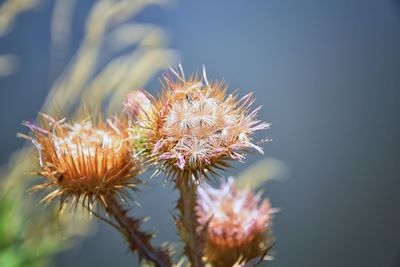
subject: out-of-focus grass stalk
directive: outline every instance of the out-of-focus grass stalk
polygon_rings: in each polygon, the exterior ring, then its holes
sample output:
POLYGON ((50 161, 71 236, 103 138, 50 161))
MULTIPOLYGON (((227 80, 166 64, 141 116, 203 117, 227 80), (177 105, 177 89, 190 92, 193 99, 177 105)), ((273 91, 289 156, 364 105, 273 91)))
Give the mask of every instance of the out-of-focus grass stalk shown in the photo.
POLYGON ((249 187, 250 190, 256 191, 266 182, 272 180, 278 180, 286 176, 288 172, 288 166, 283 162, 277 159, 269 158, 259 160, 239 174, 236 179, 236 185, 240 188, 249 187))
POLYGON ((0 77, 3 76, 7 76, 13 74, 17 71, 19 64, 19 60, 17 56, 15 55, 10 54, 6 54, 4 55, 0 55, 0 77))
POLYGON ((23 13, 23 12, 33 8, 37 5, 38 1, 39 0, 6 0, 1 4, 0 9, 0 37, 1 37, 6 34, 10 31, 16 18, 17 18, 19 14, 23 13))
MULTIPOLYGON (((0 38, 9 33, 12 29, 14 22, 18 16, 20 14, 28 10, 33 8, 37 5, 38 1, 36 0, 5 0, 0 6, 0 38)), ((0 76, 7 76, 12 74, 16 72, 18 65, 18 57, 15 55, 0 55, 0 76)))
POLYGON ((77 0, 55 0, 51 23, 50 28, 51 35, 50 68, 50 76, 51 80, 54 77, 55 73, 63 62, 65 58, 66 54, 68 50, 71 36, 71 26, 74 14, 74 10, 75 6, 77 0))
POLYGON ((170 61, 175 57, 175 53, 170 50, 154 49, 149 51, 142 55, 140 59, 137 60, 137 65, 128 72, 126 77, 118 87, 118 90, 114 92, 113 96, 111 98, 109 107, 109 111, 115 109, 119 104, 128 91, 132 89, 132 85, 136 85, 143 84, 147 83, 154 74, 159 70, 167 66, 170 61))
POLYGON ((140 42, 142 46, 151 47, 158 47, 162 46, 166 44, 168 40, 168 36, 166 32, 161 28, 154 25, 149 24, 129 23, 125 23, 110 33, 110 37, 108 45, 115 50, 121 50, 140 42))
POLYGON ((121 56, 111 61, 93 80, 88 86, 83 96, 84 101, 89 97, 99 103, 103 100, 105 96, 111 96, 108 111, 110 112, 118 108, 125 95, 133 88, 138 88, 146 84, 151 77, 161 69, 165 67, 176 58, 176 54, 173 50, 162 48, 165 44, 165 33, 161 30, 154 27, 138 25, 129 25, 129 29, 134 28, 140 30, 136 35, 132 33, 133 38, 129 41, 126 37, 122 44, 119 37, 124 33, 130 36, 126 30, 128 26, 124 25, 115 30, 110 37, 111 45, 116 43, 116 47, 121 50, 133 45, 139 43, 136 49, 130 54, 121 56))

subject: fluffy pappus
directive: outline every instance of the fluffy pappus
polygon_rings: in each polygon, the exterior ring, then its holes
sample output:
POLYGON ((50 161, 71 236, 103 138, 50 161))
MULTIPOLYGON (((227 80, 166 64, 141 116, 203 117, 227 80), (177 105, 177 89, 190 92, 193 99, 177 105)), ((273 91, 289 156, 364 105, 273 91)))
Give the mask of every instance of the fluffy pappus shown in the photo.
MULTIPOLYGON (((255 118, 260 108, 250 109, 255 100, 250 93, 239 99, 236 94, 228 94, 226 86, 221 82, 208 82, 204 68, 202 79, 195 75, 186 80, 182 68, 180 75, 172 69, 171 71, 176 75, 176 81, 169 76, 164 76, 162 94, 156 97, 149 97, 153 107, 147 114, 142 127, 142 135, 145 140, 143 150, 159 167, 158 172, 165 171, 170 178, 183 177, 194 177, 197 181, 212 174, 217 174, 216 170, 225 168, 229 166, 228 160, 243 161, 248 150, 252 148, 262 153, 262 148, 252 142, 253 134, 257 131, 269 128, 269 124, 255 118)), ((135 128, 130 132, 138 132, 135 128)))

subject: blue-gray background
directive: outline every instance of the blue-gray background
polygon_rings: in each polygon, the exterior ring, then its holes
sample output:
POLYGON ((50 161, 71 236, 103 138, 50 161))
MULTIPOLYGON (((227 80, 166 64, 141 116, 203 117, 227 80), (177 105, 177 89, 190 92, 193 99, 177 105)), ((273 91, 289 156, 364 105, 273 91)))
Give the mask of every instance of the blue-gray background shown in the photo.
MULTIPOLYGON (((179 1, 168 9, 148 8, 138 16, 136 20, 157 24, 168 30, 171 38, 170 46, 180 52, 182 62, 188 72, 206 65, 210 76, 225 79, 232 89, 253 90, 263 108, 260 117, 273 123, 273 128, 267 133, 275 140, 265 145, 266 155, 285 161, 291 168, 290 178, 280 182, 269 182, 264 189, 274 205, 283 211, 275 217, 274 231, 278 241, 275 248, 276 258, 269 266, 304 266, 308 267, 333 266, 400 266, 400 148, 399 144, 400 130, 400 3, 396 1, 372 0, 298 1, 276 0, 252 0, 248 1, 179 1)), ((0 163, 6 163, 11 152, 22 145, 22 141, 15 138, 15 132, 21 131, 20 122, 25 119, 34 118, 42 103, 49 88, 49 30, 51 1, 44 1, 39 9, 23 14, 18 18, 14 31, 0 41, 0 53, 13 53, 21 55, 20 69, 15 75, 0 79, 0 163)), ((54 265, 59 267, 80 266, 134 266, 138 263, 128 252, 118 234, 107 226, 100 226, 97 233, 56 258, 54 265)), ((176 196, 172 189, 150 186, 141 195, 142 205, 137 214, 150 214, 152 219, 147 227, 160 229, 160 239, 175 238, 174 228, 169 217, 176 196)), ((82 36, 84 17, 93 1, 79 1, 73 23, 71 56, 82 36)), ((153 92, 159 88, 156 78, 149 86, 153 92)), ((253 155, 245 166, 259 158, 253 155)))

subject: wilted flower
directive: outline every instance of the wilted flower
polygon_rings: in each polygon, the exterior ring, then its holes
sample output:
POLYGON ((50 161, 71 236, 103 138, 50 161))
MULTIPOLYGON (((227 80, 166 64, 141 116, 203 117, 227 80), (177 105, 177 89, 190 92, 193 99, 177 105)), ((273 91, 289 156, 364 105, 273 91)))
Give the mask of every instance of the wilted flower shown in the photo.
POLYGON ((207 177, 208 173, 215 173, 215 169, 222 169, 228 166, 227 160, 243 160, 248 149, 253 148, 262 153, 262 148, 252 143, 252 135, 256 131, 268 128, 269 124, 256 120, 256 115, 260 107, 253 110, 249 110, 254 101, 251 93, 239 99, 235 94, 227 94, 227 89, 222 82, 208 82, 205 72, 203 70, 203 79, 198 79, 196 75, 186 81, 183 72, 180 76, 172 70, 177 77, 176 82, 166 75, 161 96, 152 99, 153 107, 152 111, 147 113, 147 120, 144 124, 145 152, 161 164, 161 170, 166 170, 168 175, 173 177, 180 176, 187 177, 193 176, 197 179, 207 177))
POLYGON ((123 199, 127 197, 125 189, 135 187, 139 180, 134 177, 140 172, 139 161, 131 151, 127 130, 127 120, 114 118, 104 121, 100 115, 95 119, 90 118, 76 122, 67 123, 65 119, 57 121, 49 116, 42 114, 41 126, 37 126, 28 122, 23 122, 33 133, 33 137, 20 134, 20 136, 30 140, 35 145, 39 160, 40 170, 36 173, 45 178, 45 182, 34 187, 34 191, 47 188, 54 190, 42 200, 48 202, 59 197, 62 205, 70 201, 76 206, 80 200, 87 207, 91 208, 95 201, 100 200, 102 204, 106 206, 109 199, 117 197, 123 199))
POLYGON ((229 178, 227 182, 222 184, 218 190, 207 185, 201 185, 198 189, 198 195, 196 211, 199 224, 206 228, 206 234, 205 256, 207 261, 212 263, 216 266, 231 266, 239 260, 248 261, 256 257, 264 255, 268 249, 271 241, 268 236, 270 229, 270 205, 268 200, 261 200, 261 193, 255 195, 248 189, 240 190, 236 188, 233 178, 229 178))

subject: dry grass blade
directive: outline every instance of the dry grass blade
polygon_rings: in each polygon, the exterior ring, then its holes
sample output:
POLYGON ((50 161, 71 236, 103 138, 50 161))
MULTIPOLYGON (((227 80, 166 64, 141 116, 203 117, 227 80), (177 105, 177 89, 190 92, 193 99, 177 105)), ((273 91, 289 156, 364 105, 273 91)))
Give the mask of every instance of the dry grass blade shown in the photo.
MULTIPOLYGON (((55 0, 54 6, 54 10, 52 15, 51 30, 51 42, 52 42, 50 54, 51 55, 50 70, 52 72, 56 71, 62 63, 67 51, 68 51, 71 34, 71 30, 74 10, 75 6, 77 0, 55 0)), ((50 73, 50 77, 53 78, 54 73, 50 73)))

